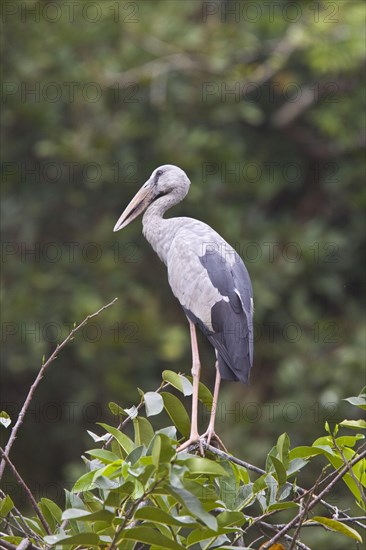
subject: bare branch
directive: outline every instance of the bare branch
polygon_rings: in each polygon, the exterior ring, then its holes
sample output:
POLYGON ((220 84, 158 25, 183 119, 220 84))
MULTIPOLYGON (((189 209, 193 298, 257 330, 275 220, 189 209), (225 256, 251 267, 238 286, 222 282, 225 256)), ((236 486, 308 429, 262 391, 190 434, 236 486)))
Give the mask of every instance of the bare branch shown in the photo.
POLYGON ((320 475, 313 486, 310 491, 307 499, 303 508, 300 513, 301 514, 298 525, 297 524, 295 532, 293 536, 293 540, 290 546, 289 550, 294 550, 295 546, 296 540, 299 534, 304 521, 309 509, 310 504, 314 493, 317 489, 321 480, 322 477, 325 471, 324 467, 320 475))
POLYGON ((114 304, 118 298, 115 299, 101 308, 96 312, 87 316, 81 323, 71 330, 69 334, 62 343, 57 345, 54 351, 44 364, 42 366, 37 376, 30 389, 19 414, 16 422, 12 430, 7 444, 4 451, 4 455, 0 465, 0 480, 2 477, 6 463, 5 459, 9 456, 11 448, 15 440, 18 431, 23 422, 26 413, 28 409, 36 389, 44 375, 45 371, 49 366, 57 357, 58 352, 70 341, 71 341, 76 333, 91 319, 97 316, 104 310, 114 304))
MULTIPOLYGON (((290 541, 288 542, 294 543, 302 550, 311 550, 310 548, 300 541, 297 541, 292 537, 286 534, 285 533, 284 538, 284 539, 290 541)), ((266 522, 260 521, 259 524, 266 528, 271 530, 272 531, 278 532, 279 527, 275 525, 270 524, 266 522)))
MULTIPOLYGON (((331 482, 312 500, 308 507, 308 511, 315 507, 322 499, 343 476, 348 472, 349 468, 353 466, 366 457, 366 451, 364 451, 355 457, 345 466, 339 471, 333 472, 336 474, 331 482)), ((271 545, 272 545, 276 542, 282 537, 292 528, 296 526, 298 521, 300 521, 302 516, 303 512, 300 512, 288 523, 271 539, 262 545, 262 549, 265 550, 269 549, 271 545)))
MULTIPOLYGON (((211 452, 224 459, 241 466, 261 475, 266 473, 264 470, 251 464, 237 458, 223 451, 222 451, 211 445, 204 444, 204 447, 211 452)), ((197 448, 197 446, 193 444, 192 448, 197 448)), ((189 448, 184 451, 191 450, 189 448)))
POLYGON ((348 466, 349 472, 360 492, 360 494, 364 502, 366 502, 366 498, 365 493, 361 484, 355 475, 352 469, 349 465, 349 461, 346 458, 342 450, 337 443, 335 436, 332 433, 332 437, 333 443, 336 449, 337 449, 341 456, 345 465, 348 466))
POLYGON ((35 546, 31 543, 29 539, 24 539, 19 545, 15 545, 3 539, 0 539, 0 547, 5 549, 6 550, 41 550, 39 547, 35 546))
POLYGON ((22 486, 26 493, 33 508, 46 531, 48 535, 53 534, 46 520, 37 504, 37 503, 32 493, 29 488, 20 475, 15 467, 10 460, 6 455, 4 450, 0 446, 0 452, 2 456, 10 468, 14 476, 18 483, 22 486))
MULTIPOLYGON (((222 451, 211 445, 204 445, 204 447, 211 452, 223 459, 246 468, 249 470, 262 475, 266 473, 264 470, 222 451)), ((359 523, 358 519, 364 519, 362 518, 353 518, 343 511, 332 505, 321 498, 318 502, 326 508, 333 516, 337 516, 340 521, 349 523, 353 523, 364 529, 363 524, 359 523)), ((294 502, 310 493, 311 490, 306 490, 296 484, 296 491, 300 493, 300 497, 296 498, 294 502)), ((271 511, 255 519, 253 523, 255 523, 258 518, 258 521, 262 521, 263 519, 275 514, 278 511, 271 511)), ((185 449, 186 452, 198 449, 198 444, 190 446, 188 449, 185 449)), ((338 472, 333 472, 320 482, 320 484, 327 480, 327 481, 338 472)), ((364 448, 364 445, 361 445, 360 450, 364 448)), ((294 486, 288 482, 286 485, 294 486)))
MULTIPOLYGON (((11 517, 12 524, 12 528, 17 530, 22 536, 27 535, 37 538, 41 541, 40 537, 37 534, 33 533, 27 524, 23 516, 16 506, 13 506, 12 510, 9 513, 9 518, 5 519, 6 522, 11 517)), ((5 499, 6 495, 0 488, 0 497, 5 499)))

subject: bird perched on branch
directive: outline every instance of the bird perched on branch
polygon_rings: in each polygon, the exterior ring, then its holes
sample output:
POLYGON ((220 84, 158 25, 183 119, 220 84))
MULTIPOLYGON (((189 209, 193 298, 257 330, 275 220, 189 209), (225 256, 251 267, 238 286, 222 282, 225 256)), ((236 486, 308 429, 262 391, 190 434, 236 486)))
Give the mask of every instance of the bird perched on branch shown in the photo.
POLYGON ((221 379, 247 383, 253 360, 253 296, 250 278, 244 263, 234 249, 215 231, 205 223, 188 217, 180 217, 167 219, 163 217, 166 211, 184 199, 190 187, 190 181, 184 171, 173 165, 163 165, 154 170, 150 177, 127 206, 114 227, 114 232, 122 229, 143 212, 143 233, 157 254, 167 267, 169 283, 174 294, 179 301, 188 319, 190 330, 192 353, 192 368, 193 386, 191 427, 190 438, 177 449, 181 450, 198 441, 201 448, 204 438, 208 444, 215 438, 222 447, 222 442, 215 433, 214 428, 220 383, 221 379), (201 437, 198 432, 198 394, 200 371, 200 363, 196 331, 197 325, 216 350, 216 377, 210 418, 208 429, 201 437))

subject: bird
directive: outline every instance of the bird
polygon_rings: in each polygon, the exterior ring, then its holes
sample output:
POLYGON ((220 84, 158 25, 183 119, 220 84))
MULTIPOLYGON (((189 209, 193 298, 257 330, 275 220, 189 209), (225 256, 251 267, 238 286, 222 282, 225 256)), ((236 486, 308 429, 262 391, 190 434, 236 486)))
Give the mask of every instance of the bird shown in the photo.
POLYGON ((163 218, 166 211, 181 202, 188 193, 191 183, 185 172, 175 165, 166 164, 155 169, 124 210, 114 227, 114 232, 123 229, 142 213, 143 234, 167 268, 168 280, 173 293, 180 303, 189 322, 192 356, 192 402, 190 434, 188 440, 178 447, 177 452, 198 444, 203 455, 203 443, 208 445, 215 440, 226 451, 225 447, 215 430, 215 420, 221 379, 247 384, 253 363, 253 315, 254 307, 252 286, 249 274, 239 254, 217 232, 204 222, 188 217, 163 218), (198 429, 198 396, 201 367, 198 347, 196 327, 200 329, 215 349, 216 359, 216 374, 209 423, 206 432, 199 436, 198 429))

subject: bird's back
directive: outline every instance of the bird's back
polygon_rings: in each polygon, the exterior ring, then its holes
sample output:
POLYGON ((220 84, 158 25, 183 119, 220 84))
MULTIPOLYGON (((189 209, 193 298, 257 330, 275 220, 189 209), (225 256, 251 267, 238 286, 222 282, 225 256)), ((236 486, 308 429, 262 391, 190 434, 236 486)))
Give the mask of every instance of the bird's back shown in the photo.
POLYGON ((253 309, 252 287, 246 267, 238 254, 221 236, 206 224, 190 218, 174 218, 165 220, 166 228, 171 230, 172 238, 166 257, 169 281, 173 292, 180 302, 189 319, 198 325, 217 351, 220 373, 222 378, 247 383, 253 360, 253 329, 252 325, 253 309))

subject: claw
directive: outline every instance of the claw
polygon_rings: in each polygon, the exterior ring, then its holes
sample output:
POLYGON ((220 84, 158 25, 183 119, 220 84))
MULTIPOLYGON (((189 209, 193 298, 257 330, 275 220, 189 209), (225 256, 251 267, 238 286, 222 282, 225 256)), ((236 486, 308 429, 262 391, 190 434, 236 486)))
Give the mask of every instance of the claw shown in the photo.
POLYGON ((195 437, 191 437, 177 448, 178 453, 184 450, 192 445, 198 445, 201 456, 205 455, 204 447, 210 445, 212 440, 216 442, 218 447, 222 449, 223 451, 228 452, 225 446, 222 441, 217 434, 213 431, 208 429, 203 435, 195 437))
POLYGON ((184 450, 191 445, 194 445, 198 443, 199 442, 199 438, 195 439, 189 438, 189 439, 178 447, 177 446, 176 452, 178 453, 184 450))
POLYGON ((219 436, 212 430, 208 429, 201 437, 201 439, 206 438, 206 444, 209 445, 211 444, 211 440, 215 441, 218 445, 217 446, 223 450, 223 451, 228 452, 225 446, 219 436))

